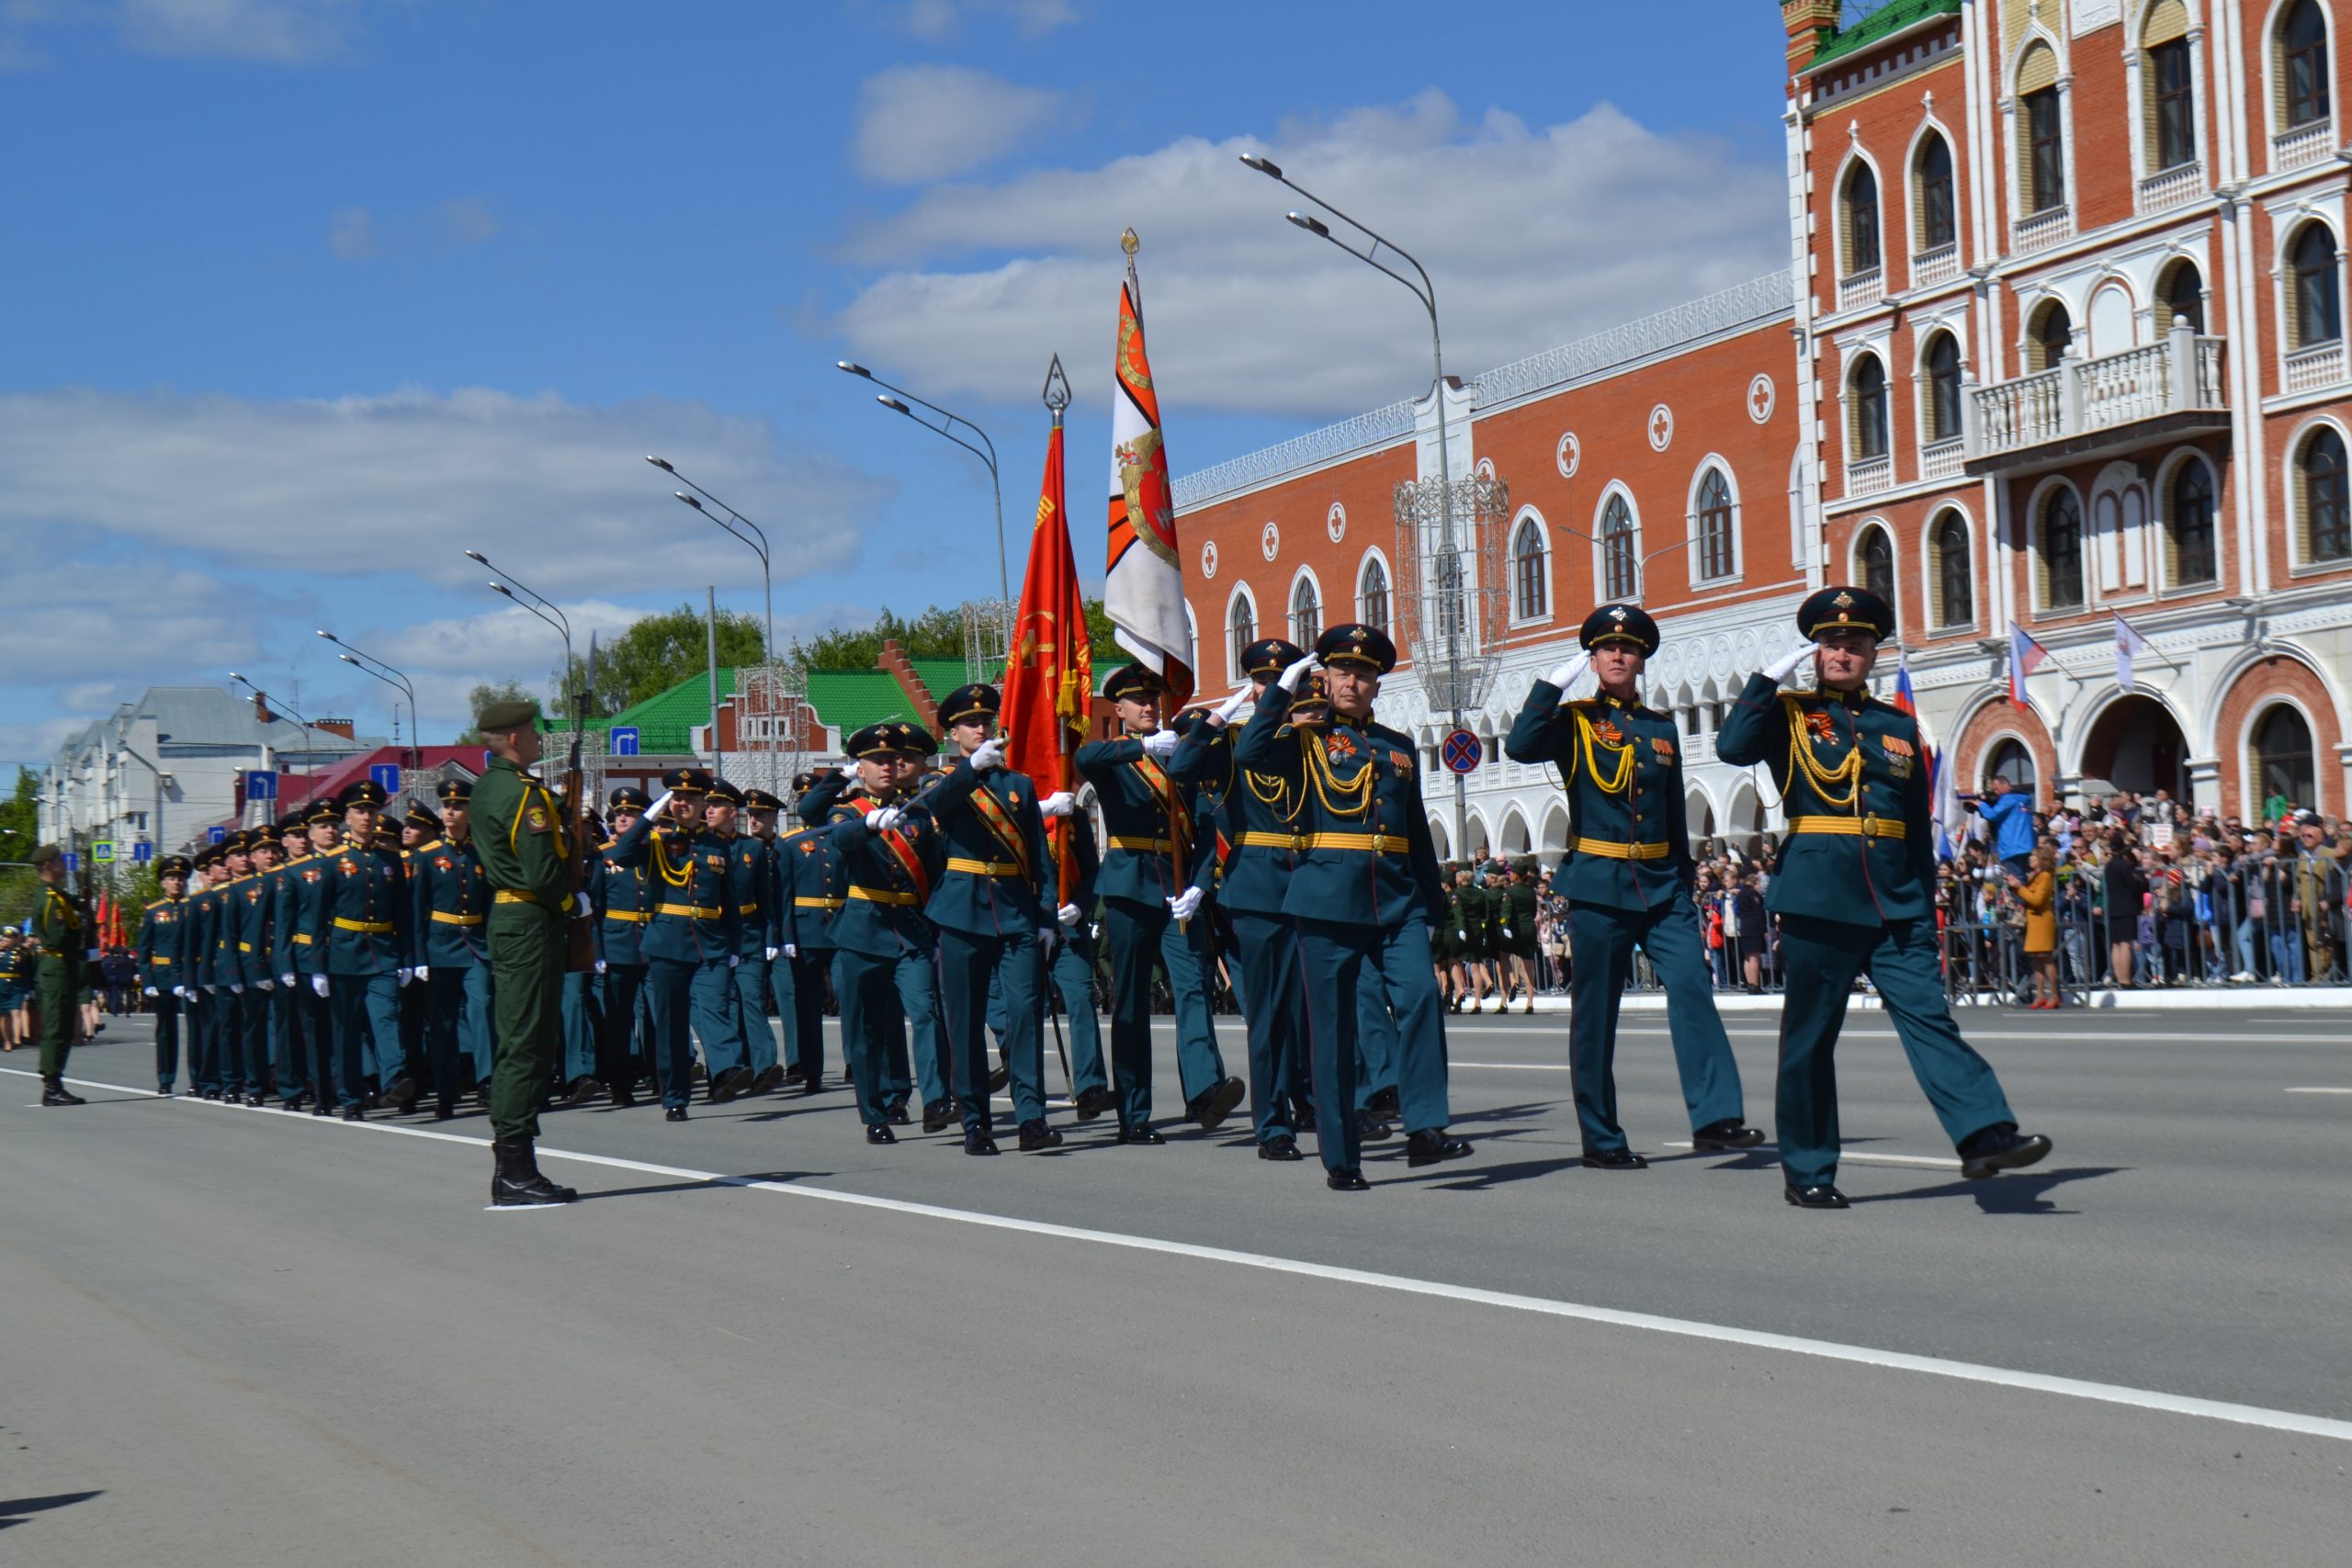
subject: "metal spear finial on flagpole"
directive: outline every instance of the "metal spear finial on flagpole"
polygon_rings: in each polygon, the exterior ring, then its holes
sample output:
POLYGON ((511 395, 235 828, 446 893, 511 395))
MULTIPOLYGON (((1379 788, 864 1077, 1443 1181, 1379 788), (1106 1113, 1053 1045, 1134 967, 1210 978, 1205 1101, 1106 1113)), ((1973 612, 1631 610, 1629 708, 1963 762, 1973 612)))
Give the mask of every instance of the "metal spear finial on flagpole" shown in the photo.
POLYGON ((1051 412, 1054 425, 1062 426, 1065 412, 1071 400, 1071 392, 1057 353, 1052 358, 1046 378, 1042 393, 1043 401, 1051 412))

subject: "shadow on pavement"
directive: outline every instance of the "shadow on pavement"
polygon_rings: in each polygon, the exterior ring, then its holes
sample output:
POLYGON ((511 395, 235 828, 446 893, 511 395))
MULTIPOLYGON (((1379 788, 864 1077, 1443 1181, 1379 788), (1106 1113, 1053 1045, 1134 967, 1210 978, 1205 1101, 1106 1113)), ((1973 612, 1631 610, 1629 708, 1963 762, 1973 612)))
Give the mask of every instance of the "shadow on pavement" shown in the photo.
POLYGON ((2077 1209, 2061 1209, 2046 1196, 2051 1190, 2064 1183, 2098 1179, 2131 1168, 2075 1168, 2006 1174, 1984 1180, 1961 1180, 1908 1191, 1852 1197, 1851 1203, 1858 1207, 1867 1204, 1963 1197, 1973 1199, 1984 1213, 2006 1215, 2068 1215, 2081 1213, 2077 1209))
POLYGON ((87 1491, 39 1497, 0 1500, 0 1530, 28 1521, 25 1516, 74 1505, 104 1495, 103 1491, 87 1491))

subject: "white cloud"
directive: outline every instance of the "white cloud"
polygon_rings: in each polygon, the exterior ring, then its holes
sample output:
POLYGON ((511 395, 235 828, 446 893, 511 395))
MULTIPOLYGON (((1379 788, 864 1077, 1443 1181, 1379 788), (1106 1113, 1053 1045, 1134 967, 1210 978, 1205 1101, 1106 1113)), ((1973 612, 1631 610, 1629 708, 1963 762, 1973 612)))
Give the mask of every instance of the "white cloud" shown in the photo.
POLYGON ((1605 104, 1566 123, 1535 130, 1499 111, 1468 124, 1444 96, 1431 91, 1399 107, 1366 108, 1271 138, 1188 139, 1098 167, 1036 170, 1000 182, 945 185, 849 235, 845 256, 882 270, 833 321, 856 355, 948 393, 1010 401, 1034 392, 1040 359, 1058 349, 1082 400, 1104 395, 1116 301, 1119 228, 1136 226, 1155 370, 1167 392, 1180 461, 1183 406, 1320 417, 1353 412, 1426 389, 1430 362, 1420 308, 1396 284, 1282 220, 1305 199, 1235 162, 1240 152, 1263 151, 1295 178, 1411 248, 1436 280, 1450 372, 1467 375, 1786 265, 1785 194, 1778 167, 1741 163, 1713 139, 1652 132, 1605 104))
POLYGON ((865 80, 860 88, 854 153, 858 172, 870 178, 895 184, 923 184, 968 173, 1026 143, 1051 127, 1064 112, 1064 95, 1014 84, 981 71, 952 65, 921 64, 893 67, 865 80))
POLYGON ((341 57, 356 39, 358 0, 119 0, 119 26, 126 41, 139 51, 153 54, 223 58, 281 65, 301 65, 341 57))
POLYGON ((356 262, 385 257, 408 261, 427 254, 446 254, 489 242, 503 231, 498 213, 484 197, 467 197, 447 200, 414 213, 381 217, 363 205, 337 209, 329 220, 328 246, 340 259, 356 262))
POLYGON ((0 579, 0 662, 13 688, 71 684, 74 694, 67 706, 100 708, 167 672, 226 668, 255 652, 254 601, 231 595, 218 579, 195 571, 122 559, 65 559, 47 550, 31 551, 0 579))
POLYGON ((378 248, 374 217, 365 206, 341 209, 332 216, 329 231, 329 246, 338 257, 354 261, 368 258, 377 254, 378 248))
POLYGON ((926 40, 941 41, 956 35, 967 21, 999 16, 1012 22, 1022 37, 1034 38, 1080 20, 1080 11, 1072 0, 910 0, 896 8, 896 23, 904 30, 926 40))
POLYGON ((76 389, 0 395, 0 526, 63 525, 243 568, 360 578, 379 573, 388 556, 433 584, 478 586, 482 574, 460 551, 479 547, 540 591, 556 596, 614 587, 738 582, 754 564, 741 546, 670 499, 677 483, 642 460, 658 453, 768 529, 778 581, 847 566, 891 485, 828 454, 779 449, 768 421, 720 414, 704 406, 656 400, 604 407, 474 389, 272 403, 219 396, 139 395, 76 389))

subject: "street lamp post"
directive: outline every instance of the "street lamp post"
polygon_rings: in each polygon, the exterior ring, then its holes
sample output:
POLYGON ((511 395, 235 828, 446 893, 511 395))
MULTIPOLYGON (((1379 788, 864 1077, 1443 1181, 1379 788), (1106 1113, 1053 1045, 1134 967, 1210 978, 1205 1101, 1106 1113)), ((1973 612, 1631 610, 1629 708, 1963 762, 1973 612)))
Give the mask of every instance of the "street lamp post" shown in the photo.
MULTIPOLYGON (((778 661, 774 631, 771 547, 763 530, 739 511, 675 468, 670 461, 650 454, 645 460, 687 486, 687 491, 673 491, 673 496, 754 550, 762 565, 765 617, 763 648, 769 670, 769 699, 773 701, 778 682, 774 679, 778 661)), ((779 788, 775 776, 775 737, 772 729, 768 739, 770 788, 779 788)), ((749 703, 739 695, 739 707, 749 707, 749 703)), ((771 724, 783 722, 775 715, 770 715, 771 724)), ((715 615, 711 634, 715 644, 715 615)), ((717 736, 714 729, 713 742, 716 749, 717 736)))
MULTIPOLYGON (((1295 210, 1286 213, 1287 220, 1405 286, 1424 307, 1430 327, 1434 372, 1432 393, 1437 420, 1442 525, 1439 556, 1441 592, 1452 596, 1441 608, 1446 652, 1448 705, 1453 729, 1464 728, 1463 618, 1467 608, 1458 603, 1464 584, 1450 472, 1450 447, 1442 344, 1434 284, 1419 261, 1359 220, 1288 178, 1279 165, 1259 154, 1246 153, 1238 161, 1291 189, 1370 239, 1370 246, 1361 251, 1336 236, 1323 220, 1295 210), (1384 248, 1411 266, 1419 283, 1377 258, 1384 248)), ((1457 858, 1464 854, 1466 829, 1466 779, 1459 772, 1453 773, 1453 847, 1457 858)))
MULTIPOLYGON (((407 697, 411 718, 411 744, 405 755, 413 757, 418 738, 416 732, 420 722, 419 708, 413 688, 406 675, 388 663, 356 649, 327 629, 319 629, 315 635, 338 646, 342 660, 403 692, 407 697)), ((395 705, 395 721, 397 725, 397 705, 395 705)))
POLYGON ((951 441, 980 458, 991 475, 1000 558, 1001 602, 1010 604, 1009 563, 1003 523, 1001 479, 995 448, 987 434, 973 423, 912 393, 881 379, 861 364, 837 360, 836 368, 886 389, 876 397, 878 403, 912 420, 915 423, 951 441), (935 424, 915 414, 910 404, 915 404, 938 415, 944 423, 935 424), (959 423, 979 439, 978 446, 953 433, 952 426, 959 423))
POLYGON ((245 686, 257 699, 296 719, 305 737, 304 757, 306 769, 315 769, 313 727, 303 715, 274 695, 260 688, 238 672, 231 671, 230 679, 235 683, 245 686))
MULTIPOLYGON (((564 613, 552 602, 494 566, 482 552, 468 548, 462 554, 494 574, 488 587, 534 615, 558 631, 563 643, 565 679, 570 679, 574 669, 571 629, 564 613)), ((570 694, 573 731, 578 734, 582 728, 584 693, 570 694)))

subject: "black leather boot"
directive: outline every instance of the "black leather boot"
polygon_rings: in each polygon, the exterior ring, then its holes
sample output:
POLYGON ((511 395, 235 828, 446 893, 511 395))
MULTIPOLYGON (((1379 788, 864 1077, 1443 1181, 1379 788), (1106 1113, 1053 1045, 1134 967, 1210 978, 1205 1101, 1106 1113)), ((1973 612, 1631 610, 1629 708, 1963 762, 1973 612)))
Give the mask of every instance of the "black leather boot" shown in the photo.
POLYGON ((577 1190, 552 1183, 537 1169, 533 1143, 527 1139, 508 1139, 493 1142, 495 1168, 492 1188, 492 1206, 547 1206, 575 1201, 577 1190))

